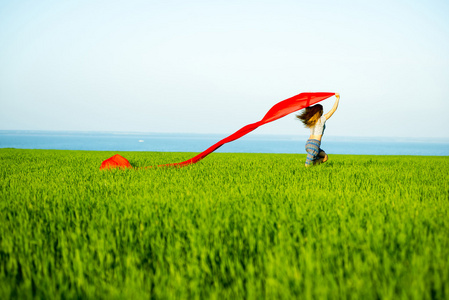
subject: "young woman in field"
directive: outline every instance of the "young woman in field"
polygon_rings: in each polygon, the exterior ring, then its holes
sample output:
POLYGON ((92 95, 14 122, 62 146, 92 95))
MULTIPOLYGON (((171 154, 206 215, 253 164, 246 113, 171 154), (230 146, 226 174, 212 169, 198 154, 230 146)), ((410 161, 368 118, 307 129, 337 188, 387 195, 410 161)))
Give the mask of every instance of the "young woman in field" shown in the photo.
POLYGON ((319 104, 306 108, 300 115, 297 115, 297 118, 301 120, 308 129, 309 127, 311 133, 309 138, 305 146, 307 152, 307 156, 305 164, 306 167, 310 167, 313 163, 313 165, 324 163, 328 160, 328 156, 325 151, 320 148, 321 142, 322 137, 325 129, 325 122, 333 115, 336 110, 338 106, 340 97, 339 94, 335 94, 336 100, 331 110, 327 113, 323 115, 323 106, 319 104))

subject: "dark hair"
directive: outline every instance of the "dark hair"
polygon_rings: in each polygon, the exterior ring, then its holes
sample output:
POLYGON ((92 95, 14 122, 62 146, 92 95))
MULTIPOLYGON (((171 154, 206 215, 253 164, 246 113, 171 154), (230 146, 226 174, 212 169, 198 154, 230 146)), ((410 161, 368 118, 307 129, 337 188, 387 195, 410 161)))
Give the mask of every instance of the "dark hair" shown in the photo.
POLYGON ((300 114, 296 116, 297 118, 301 120, 306 127, 311 127, 315 125, 318 120, 323 114, 323 107, 320 103, 310 107, 305 108, 305 110, 300 114))

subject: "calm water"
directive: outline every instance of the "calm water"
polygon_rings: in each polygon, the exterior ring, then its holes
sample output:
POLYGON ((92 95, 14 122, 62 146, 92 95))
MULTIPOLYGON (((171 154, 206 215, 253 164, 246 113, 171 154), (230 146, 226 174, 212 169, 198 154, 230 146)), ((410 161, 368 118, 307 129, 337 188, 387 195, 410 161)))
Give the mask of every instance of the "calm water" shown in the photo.
MULTIPOLYGON (((43 149, 82 150, 140 151, 181 152, 200 152, 227 136, 216 134, 171 134, 149 133, 77 132, 25 131, 0 131, 0 148, 43 149)), ((351 138, 326 136, 323 140, 322 147, 327 153, 336 154, 402 155, 426 155, 449 156, 449 139, 423 139, 419 140, 376 138, 351 138)), ((305 153, 304 146, 307 136, 282 136, 249 134, 236 141, 224 145, 215 152, 278 153, 305 153)))

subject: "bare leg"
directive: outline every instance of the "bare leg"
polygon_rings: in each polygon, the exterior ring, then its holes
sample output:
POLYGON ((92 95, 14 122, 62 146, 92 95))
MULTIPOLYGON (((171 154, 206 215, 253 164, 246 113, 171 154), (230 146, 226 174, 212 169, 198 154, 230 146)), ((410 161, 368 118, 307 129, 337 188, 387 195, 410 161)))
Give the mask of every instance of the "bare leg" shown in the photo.
POLYGON ((314 161, 314 165, 320 164, 326 162, 328 160, 328 156, 324 151, 320 151, 320 153, 318 155, 319 158, 314 161))

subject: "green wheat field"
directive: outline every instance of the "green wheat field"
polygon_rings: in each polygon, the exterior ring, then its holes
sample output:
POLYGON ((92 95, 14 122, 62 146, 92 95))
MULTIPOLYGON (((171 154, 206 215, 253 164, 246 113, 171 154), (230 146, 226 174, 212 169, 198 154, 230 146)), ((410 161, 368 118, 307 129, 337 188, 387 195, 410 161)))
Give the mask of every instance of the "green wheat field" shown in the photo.
MULTIPOLYGON (((328 163, 308 169, 304 168, 305 154, 246 154, 214 153, 197 164, 182 168, 163 168, 99 171, 101 162, 116 152, 0 149, 0 299, 449 299, 449 157, 331 155, 328 163)), ((193 153, 120 152, 135 168, 182 161, 192 157, 193 153)))

